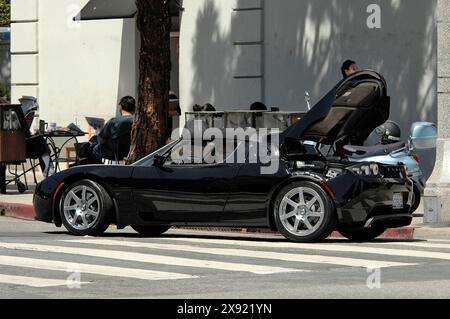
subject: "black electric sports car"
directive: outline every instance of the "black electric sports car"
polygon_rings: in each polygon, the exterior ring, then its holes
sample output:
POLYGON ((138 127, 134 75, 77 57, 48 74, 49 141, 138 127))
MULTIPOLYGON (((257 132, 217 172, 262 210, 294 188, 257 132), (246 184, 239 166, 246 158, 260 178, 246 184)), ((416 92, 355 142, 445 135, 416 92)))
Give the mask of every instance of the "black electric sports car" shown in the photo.
MULTIPOLYGON (((410 225, 412 218, 410 211, 413 189, 402 163, 392 166, 375 163, 352 163, 347 160, 349 144, 354 145, 350 149, 354 152, 376 127, 388 119, 390 102, 384 78, 374 71, 361 71, 340 82, 298 122, 280 134, 270 136, 271 159, 276 161, 277 170, 269 174, 262 173, 263 162, 250 160, 251 148, 255 141, 248 138, 203 140, 200 146, 189 139, 181 139, 162 148, 130 166, 93 165, 75 167, 58 173, 42 181, 35 190, 34 205, 38 220, 64 226, 72 233, 78 235, 99 235, 112 223, 119 229, 130 226, 142 235, 155 236, 162 234, 172 226, 205 226, 268 227, 279 232, 292 241, 313 242, 323 240, 335 229, 351 240, 370 240, 380 235, 388 228, 410 225), (225 147, 222 154, 216 154, 213 162, 177 160, 177 155, 184 146, 209 147, 211 143, 223 143, 225 147), (245 154, 244 162, 227 161, 241 151, 245 154)), ((200 150, 191 154, 201 154, 205 150, 200 150)))

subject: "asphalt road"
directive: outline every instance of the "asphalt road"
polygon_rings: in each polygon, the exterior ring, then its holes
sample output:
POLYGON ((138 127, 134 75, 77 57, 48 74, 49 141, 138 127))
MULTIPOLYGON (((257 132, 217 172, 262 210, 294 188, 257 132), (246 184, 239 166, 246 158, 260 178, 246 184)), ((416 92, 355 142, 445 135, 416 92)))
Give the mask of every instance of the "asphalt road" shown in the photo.
POLYGON ((276 298, 290 299, 329 298, 450 298, 450 240, 379 240, 368 243, 351 243, 345 240, 328 240, 319 244, 294 244, 274 235, 248 235, 178 230, 172 230, 159 238, 140 238, 130 228, 120 231, 110 228, 103 237, 77 237, 69 235, 65 230, 43 223, 0 217, 0 298, 88 298, 135 298, 224 299, 249 298, 253 299, 276 298))

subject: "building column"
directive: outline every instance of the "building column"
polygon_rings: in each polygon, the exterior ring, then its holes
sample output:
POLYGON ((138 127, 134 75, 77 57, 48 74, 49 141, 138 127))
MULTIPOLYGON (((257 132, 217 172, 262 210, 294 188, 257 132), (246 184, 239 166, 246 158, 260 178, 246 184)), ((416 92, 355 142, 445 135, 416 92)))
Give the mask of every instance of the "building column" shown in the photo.
POLYGON ((15 0, 11 2, 11 99, 12 103, 18 103, 20 98, 25 95, 38 98, 39 76, 38 71, 39 55, 38 32, 38 22, 39 18, 38 4, 39 0, 15 0))
POLYGON ((450 25, 450 2, 447 0, 438 0, 437 11, 438 57, 438 100, 438 137, 436 151, 436 161, 434 170, 426 185, 424 197, 424 223, 442 226, 450 226, 450 25))

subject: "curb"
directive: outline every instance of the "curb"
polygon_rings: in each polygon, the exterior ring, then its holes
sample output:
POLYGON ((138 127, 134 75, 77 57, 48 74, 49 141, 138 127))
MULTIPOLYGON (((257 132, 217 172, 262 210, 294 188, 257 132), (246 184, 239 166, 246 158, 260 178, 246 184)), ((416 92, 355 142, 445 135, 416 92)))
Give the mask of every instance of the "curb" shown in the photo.
MULTIPOLYGON (((236 228, 214 227, 175 227, 175 228, 188 230, 201 231, 218 232, 240 234, 247 235, 256 234, 260 234, 273 235, 283 237, 282 235, 277 232, 272 231, 268 229, 260 228, 236 228)), ((382 235, 376 238, 383 239, 383 238, 390 239, 414 239, 414 233, 415 227, 411 226, 397 228, 391 229, 387 229, 382 235)), ((345 238, 337 231, 335 231, 327 238, 332 239, 341 239, 345 238)))
MULTIPOLYGON (((381 235, 377 238, 381 239, 385 238, 394 239, 414 239, 414 233, 415 227, 411 226, 407 226, 407 227, 388 229, 381 235)), ((329 237, 330 238, 345 238, 345 237, 341 235, 338 231, 334 231, 329 237)))
MULTIPOLYGON (((35 220, 35 214, 33 206, 31 205, 12 203, 4 203, 0 202, 0 216, 4 216, 31 220, 35 220)), ((264 234, 282 236, 278 233, 270 230, 262 228, 236 228, 214 227, 175 227, 181 229, 201 231, 248 234, 264 234)), ((410 226, 386 230, 379 238, 413 239, 415 227, 410 226)), ((335 231, 328 238, 344 238, 339 232, 335 231)))
POLYGON ((35 213, 34 209, 32 205, 21 204, 15 203, 4 203, 0 202, 0 216, 4 216, 18 218, 23 219, 34 220, 35 218, 35 213))

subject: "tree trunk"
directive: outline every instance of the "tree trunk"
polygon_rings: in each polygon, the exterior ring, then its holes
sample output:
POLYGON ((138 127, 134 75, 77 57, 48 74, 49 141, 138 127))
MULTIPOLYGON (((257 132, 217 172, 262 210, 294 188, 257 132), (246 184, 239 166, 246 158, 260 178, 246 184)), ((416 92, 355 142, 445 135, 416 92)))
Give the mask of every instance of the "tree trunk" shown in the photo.
POLYGON ((136 0, 137 12, 137 27, 140 32, 141 44, 139 66, 139 73, 138 103, 131 136, 131 145, 127 163, 130 164, 144 157, 165 144, 167 136, 167 127, 169 104, 170 74, 171 65, 170 58, 170 28, 171 24, 169 10, 169 0, 136 0))

